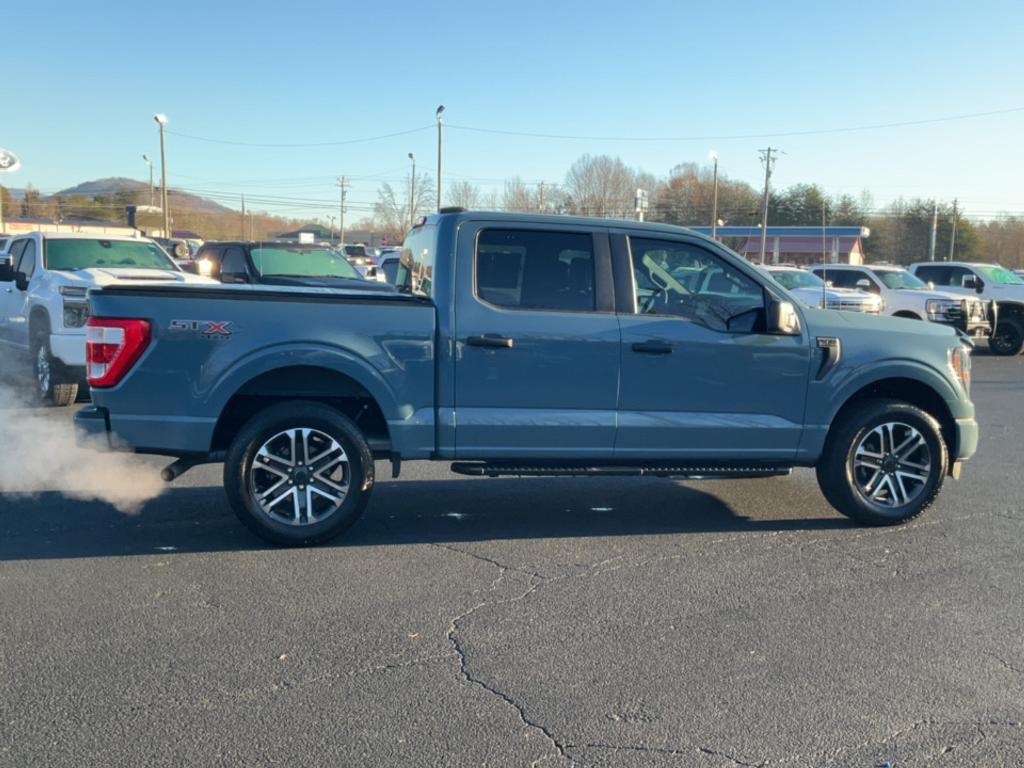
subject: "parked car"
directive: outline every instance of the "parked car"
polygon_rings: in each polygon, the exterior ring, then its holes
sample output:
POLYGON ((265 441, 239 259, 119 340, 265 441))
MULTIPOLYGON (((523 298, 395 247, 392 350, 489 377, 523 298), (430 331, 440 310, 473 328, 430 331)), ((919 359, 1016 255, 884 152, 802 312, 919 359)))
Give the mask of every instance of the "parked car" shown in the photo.
POLYGON ((855 290, 833 287, 811 272, 797 267, 785 266, 767 265, 762 268, 777 282, 808 306, 835 310, 859 312, 878 315, 882 313, 885 305, 881 297, 855 290))
POLYGON ((403 460, 451 460, 453 471, 471 475, 638 475, 740 478, 787 474, 793 466, 814 466, 825 498, 840 512, 865 524, 889 526, 919 515, 977 447, 978 427, 970 397, 970 352, 953 330, 945 326, 806 307, 731 250, 687 230, 667 225, 539 215, 459 212, 430 215, 413 226, 404 243, 398 293, 300 287, 108 285, 90 292, 90 380, 95 405, 75 415, 82 433, 110 437, 119 448, 178 457, 163 473, 170 480, 197 463, 223 460, 226 492, 238 517, 257 534, 280 544, 311 544, 333 538, 354 522, 365 508, 374 482, 374 459, 390 460, 397 476, 403 460))
POLYGON ((996 316, 995 329, 989 341, 989 347, 994 354, 1010 356, 1020 353, 1024 346, 1024 279, 1000 265, 992 264, 961 262, 918 262, 909 267, 916 276, 956 295, 978 297, 994 302, 996 316))
POLYGON ((951 326, 972 337, 988 337, 991 333, 994 318, 992 303, 973 297, 969 298, 946 291, 936 290, 904 268, 893 265, 880 265, 819 264, 811 267, 813 273, 837 286, 865 291, 880 296, 885 302, 885 314, 917 320, 927 320, 951 326))
POLYGON ((327 246, 297 244, 293 241, 237 241, 233 242, 207 242, 197 252, 197 266, 201 274, 209 275, 223 283, 241 283, 271 285, 301 285, 331 287, 353 286, 374 291, 393 291, 392 287, 377 281, 367 281, 341 254, 327 246))
POLYGON ((34 394, 41 403, 62 406, 74 402, 80 384, 86 377, 86 323, 88 316, 87 291, 94 287, 134 282, 155 285, 211 284, 208 279, 183 273, 157 244, 147 238, 105 235, 31 233, 12 238, 8 255, 0 265, 0 343, 5 353, 28 357, 33 371, 34 394))
POLYGON ((341 252, 366 280, 374 280, 382 282, 386 280, 384 273, 380 270, 376 257, 367 251, 366 245, 361 244, 341 245, 341 252))
POLYGON ((380 253, 379 262, 379 268, 383 273, 387 282, 394 286, 397 282, 401 250, 397 248, 383 248, 380 253))

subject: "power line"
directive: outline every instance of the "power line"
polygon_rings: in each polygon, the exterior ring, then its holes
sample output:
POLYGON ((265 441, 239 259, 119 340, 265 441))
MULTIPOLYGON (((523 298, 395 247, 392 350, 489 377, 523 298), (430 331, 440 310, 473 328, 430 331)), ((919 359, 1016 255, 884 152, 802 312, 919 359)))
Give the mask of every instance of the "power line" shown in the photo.
POLYGON ((716 141, 775 138, 851 132, 932 124, 1024 112, 1024 105, 1005 109, 945 116, 932 118, 842 127, 805 130, 738 134, 664 137, 578 135, 528 132, 460 125, 448 123, 447 127, 460 130, 484 133, 535 138, 592 141, 682 142, 697 141, 716 141))
POLYGON ((428 129, 433 129, 433 124, 422 127, 375 136, 352 139, 318 142, 284 143, 269 143, 245 142, 197 136, 168 130, 167 133, 182 138, 210 143, 235 146, 261 148, 309 148, 347 145, 377 141, 412 134, 428 129))

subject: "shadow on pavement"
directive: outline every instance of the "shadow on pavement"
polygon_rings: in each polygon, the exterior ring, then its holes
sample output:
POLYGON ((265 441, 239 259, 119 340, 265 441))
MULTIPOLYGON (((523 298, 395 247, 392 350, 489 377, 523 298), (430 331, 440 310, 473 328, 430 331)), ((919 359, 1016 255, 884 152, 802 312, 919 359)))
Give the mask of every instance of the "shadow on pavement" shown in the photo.
MULTIPOLYGON (((773 519, 744 517, 712 493, 660 479, 545 479, 415 480, 379 483, 365 516, 351 529, 326 547, 357 547, 498 540, 802 530, 845 529, 851 524, 842 517, 773 519)), ((172 489, 145 505, 137 515, 124 515, 104 503, 76 501, 50 493, 32 497, 0 496, 0 561, 271 549, 247 531, 232 514, 220 487, 172 489)), ((750 488, 753 507, 770 510, 787 509, 777 498, 786 480, 747 480, 743 485, 760 484, 760 489, 750 488)))

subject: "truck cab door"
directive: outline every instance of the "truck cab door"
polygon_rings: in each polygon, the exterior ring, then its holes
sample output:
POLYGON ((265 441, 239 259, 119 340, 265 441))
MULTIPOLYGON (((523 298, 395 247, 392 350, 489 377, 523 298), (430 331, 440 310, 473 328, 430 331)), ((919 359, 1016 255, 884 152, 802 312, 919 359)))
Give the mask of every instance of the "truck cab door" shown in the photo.
POLYGON ((626 231, 612 236, 616 273, 627 277, 616 280, 616 288, 631 287, 633 293, 625 305, 619 301, 622 336, 622 375, 615 457, 624 459, 745 460, 793 460, 802 437, 811 352, 806 329, 796 336, 767 333, 768 289, 716 248, 696 238, 626 231))
POLYGON ((28 345, 28 319, 25 315, 28 294, 18 288, 15 275, 23 261, 26 250, 31 249, 33 267, 35 263, 35 242, 29 239, 22 239, 13 241, 9 252, 10 260, 10 269, 5 276, 11 279, 0 282, 0 340, 4 345, 27 349, 28 345))
POLYGON ((610 254, 606 229, 544 223, 467 221, 458 229, 455 283, 454 394, 455 455, 460 458, 611 458, 614 442, 618 391, 620 334, 613 303, 610 254))

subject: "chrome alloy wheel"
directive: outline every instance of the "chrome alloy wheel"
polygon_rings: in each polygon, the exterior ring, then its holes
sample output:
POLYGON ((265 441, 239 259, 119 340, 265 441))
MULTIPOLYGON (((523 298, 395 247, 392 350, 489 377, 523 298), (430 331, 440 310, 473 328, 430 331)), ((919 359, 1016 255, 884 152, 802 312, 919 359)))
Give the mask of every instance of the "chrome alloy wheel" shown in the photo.
POLYGON ((47 348, 45 344, 41 344, 37 352, 36 359, 36 375, 40 397, 46 397, 49 395, 51 386, 51 367, 50 360, 47 348))
POLYGON ((340 444, 328 434, 312 428, 294 428, 278 433, 264 442, 255 455, 249 472, 248 483, 252 498, 265 515, 279 523, 302 526, 321 522, 336 512, 342 505, 348 493, 351 472, 348 456, 340 444))
POLYGON ((858 493, 870 503, 893 509, 905 507, 915 501, 929 483, 932 471, 932 455, 924 436, 916 428, 901 422, 886 422, 872 429, 864 435, 857 447, 853 459, 854 480, 858 493))

